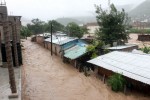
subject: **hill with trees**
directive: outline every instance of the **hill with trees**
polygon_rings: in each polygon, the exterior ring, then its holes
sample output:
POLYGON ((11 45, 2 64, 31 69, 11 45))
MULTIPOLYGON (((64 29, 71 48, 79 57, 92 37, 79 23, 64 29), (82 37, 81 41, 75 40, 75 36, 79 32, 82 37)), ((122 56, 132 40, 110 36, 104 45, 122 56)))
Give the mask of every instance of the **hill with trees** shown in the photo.
POLYGON ((150 8, 150 0, 147 0, 145 1, 139 5, 129 12, 129 15, 132 17, 141 17, 146 16, 150 17, 150 10, 149 12, 150 8))
POLYGON ((73 18, 59 18, 57 19, 56 20, 56 21, 65 26, 69 23, 73 22, 79 25, 83 23, 83 22, 80 21, 73 18))

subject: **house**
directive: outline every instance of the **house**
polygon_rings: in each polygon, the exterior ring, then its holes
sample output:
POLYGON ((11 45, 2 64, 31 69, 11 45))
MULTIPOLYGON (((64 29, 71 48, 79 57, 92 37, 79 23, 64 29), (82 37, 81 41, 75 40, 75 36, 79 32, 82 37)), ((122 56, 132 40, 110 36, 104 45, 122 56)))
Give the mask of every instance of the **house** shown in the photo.
POLYGON ((88 45, 85 41, 77 39, 79 40, 75 42, 75 45, 69 48, 64 51, 64 58, 62 58, 66 60, 67 58, 68 62, 69 62, 75 67, 80 67, 76 64, 83 62, 81 63, 84 63, 85 59, 81 59, 83 60, 79 59, 84 56, 87 52, 86 49, 87 45, 88 45))
MULTIPOLYGON (((53 36, 52 41, 52 50, 55 55, 62 56, 63 50, 65 50, 75 45, 75 43, 77 40, 77 38, 67 37, 59 37, 53 36)), ((48 38, 44 40, 45 44, 45 48, 46 48, 50 50, 51 50, 51 38, 48 38)))
POLYGON ((133 29, 150 29, 150 21, 149 23, 147 19, 146 19, 142 21, 133 21, 131 24, 133 29))
POLYGON ((7 12, 7 8, 6 4, 2 4, 1 2, 0 9, 0 36, 1 52, 0 57, 3 63, 3 66, 7 66, 6 54, 5 43, 4 32, 6 32, 6 30, 4 27, 4 23, 2 22, 6 21, 8 23, 5 23, 5 25, 8 29, 7 32, 11 33, 10 34, 10 40, 12 44, 11 49, 12 47, 12 55, 14 67, 17 61, 16 59, 15 61, 15 57, 19 58, 18 59, 19 65, 23 64, 22 63, 22 55, 21 51, 20 38, 21 22, 21 16, 9 16, 7 12), (12 46, 16 45, 16 48, 12 46), (14 38, 16 38, 16 42, 15 40, 14 38), (16 49, 17 47, 17 51, 16 49), (13 44, 14 43, 16 44, 13 44))
MULTIPOLYGON (((76 67, 77 65, 78 60, 84 56, 87 52, 86 50, 86 46, 88 45, 85 41, 74 37, 69 37, 64 34, 54 34, 56 35, 52 35, 52 50, 55 55, 62 57, 64 62, 66 61, 70 63, 74 66, 76 67)), ((43 34, 41 34, 36 37, 37 41, 37 43, 38 43, 43 46, 49 50, 51 50, 51 38, 48 34, 48 37, 43 34)))
POLYGON ((142 90, 146 91, 150 89, 150 65, 150 55, 145 54, 133 53, 117 51, 113 51, 113 52, 100 56, 94 59, 88 61, 88 63, 90 63, 98 67, 98 73, 103 76, 109 77, 110 76, 114 73, 119 73, 123 75, 127 81, 129 83, 133 85, 135 89, 142 91, 140 90, 142 90))

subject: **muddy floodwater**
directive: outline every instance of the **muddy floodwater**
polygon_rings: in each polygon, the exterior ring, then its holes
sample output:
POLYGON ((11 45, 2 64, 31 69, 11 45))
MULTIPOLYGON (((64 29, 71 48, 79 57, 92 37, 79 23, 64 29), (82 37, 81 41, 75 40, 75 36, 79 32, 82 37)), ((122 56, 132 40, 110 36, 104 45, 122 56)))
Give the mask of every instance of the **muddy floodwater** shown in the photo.
POLYGON ((24 64, 22 70, 22 86, 23 84, 22 94, 23 100, 150 100, 150 98, 141 94, 133 93, 128 94, 130 95, 126 95, 120 92, 118 93, 113 92, 110 88, 99 79, 97 78, 95 74, 91 75, 92 76, 87 77, 82 73, 81 73, 76 69, 70 65, 68 64, 64 64, 60 58, 54 55, 53 57, 51 56, 50 51, 35 43, 30 42, 30 40, 22 40, 25 42, 22 42, 23 46, 24 46, 23 55, 24 64))
POLYGON ((138 34, 133 33, 129 35, 130 39, 127 41, 132 44, 136 44, 140 47, 138 48, 143 48, 145 46, 150 47, 150 41, 140 41, 136 40, 138 39, 138 34))

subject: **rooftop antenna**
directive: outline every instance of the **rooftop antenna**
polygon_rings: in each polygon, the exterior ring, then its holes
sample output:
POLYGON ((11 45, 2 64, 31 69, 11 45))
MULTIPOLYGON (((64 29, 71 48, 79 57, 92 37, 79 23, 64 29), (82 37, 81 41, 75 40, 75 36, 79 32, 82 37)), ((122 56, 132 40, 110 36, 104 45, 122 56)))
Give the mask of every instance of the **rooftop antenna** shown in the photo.
POLYGON ((1 5, 2 6, 6 6, 6 1, 5 0, 1 0, 0 6, 1 5))
POLYGON ((4 5, 6 5, 6 1, 4 0, 4 5))
POLYGON ((1 1, 0 5, 2 5, 2 0, 1 1))

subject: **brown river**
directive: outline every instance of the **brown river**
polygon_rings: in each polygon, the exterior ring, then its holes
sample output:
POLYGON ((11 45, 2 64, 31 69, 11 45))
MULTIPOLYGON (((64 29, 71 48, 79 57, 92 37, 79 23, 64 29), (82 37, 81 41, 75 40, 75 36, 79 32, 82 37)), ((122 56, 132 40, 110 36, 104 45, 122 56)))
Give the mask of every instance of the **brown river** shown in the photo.
POLYGON ((144 95, 136 93, 131 93, 127 95, 124 95, 126 94, 120 92, 118 93, 113 92, 110 88, 99 79, 97 78, 95 74, 90 75, 92 76, 87 77, 82 73, 81 73, 76 69, 70 65, 68 64, 64 64, 60 58, 60 57, 55 56, 51 56, 50 51, 39 45, 35 43, 30 42, 30 40, 23 40, 22 44, 23 44, 24 48, 23 53, 23 58, 24 64, 22 70, 22 83, 23 87, 22 92, 22 99, 25 100, 150 100, 150 97, 145 97, 144 95))

